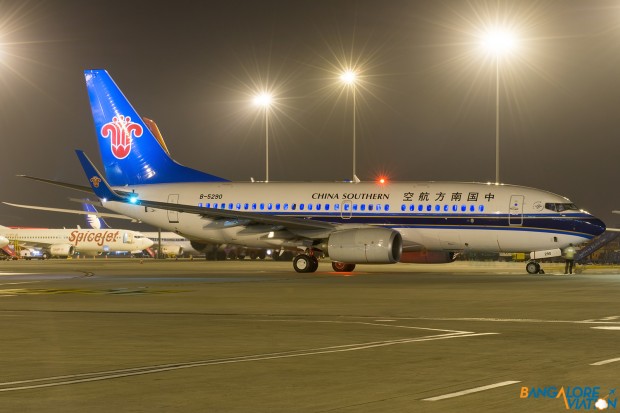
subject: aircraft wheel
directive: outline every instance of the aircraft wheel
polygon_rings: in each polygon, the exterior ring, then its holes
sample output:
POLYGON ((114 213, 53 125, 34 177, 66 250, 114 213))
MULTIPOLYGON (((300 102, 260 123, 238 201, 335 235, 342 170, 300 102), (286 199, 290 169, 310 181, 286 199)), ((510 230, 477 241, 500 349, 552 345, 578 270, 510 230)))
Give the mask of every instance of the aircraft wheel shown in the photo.
MULTIPOLYGON (((296 272, 300 273, 304 273, 311 272, 314 264, 310 256, 303 254, 301 254, 296 256, 293 260, 293 266, 296 272)), ((317 265, 318 267, 318 262, 317 265)))
POLYGON ((312 263, 311 270, 308 272, 315 272, 318 268, 319 264, 318 259, 314 256, 310 256, 310 258, 312 263))
POLYGON ((528 262, 526 266, 526 271, 530 274, 538 274, 540 271, 540 265, 536 262, 535 262, 531 261, 533 262, 528 262))
POLYGON ((355 264, 350 264, 339 262, 333 261, 332 264, 332 268, 337 272, 350 272, 354 270, 355 268, 355 264))

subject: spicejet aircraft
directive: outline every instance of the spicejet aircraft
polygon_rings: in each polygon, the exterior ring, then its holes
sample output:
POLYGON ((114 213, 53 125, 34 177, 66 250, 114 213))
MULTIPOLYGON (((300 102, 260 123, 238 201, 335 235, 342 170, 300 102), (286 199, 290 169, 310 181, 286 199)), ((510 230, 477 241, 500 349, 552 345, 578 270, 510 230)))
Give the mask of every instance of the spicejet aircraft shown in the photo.
MULTIPOLYGON (((445 263, 453 261, 456 254, 463 251, 520 252, 555 250, 586 241, 605 231, 604 222, 579 209, 567 198, 545 191, 519 186, 478 183, 444 182, 355 183, 351 182, 321 183, 235 182, 181 165, 172 159, 144 120, 138 114, 105 70, 86 70, 85 78, 105 173, 101 174, 82 151, 76 151, 92 189, 106 208, 152 225, 174 231, 193 240, 268 248, 278 247, 304 251, 295 257, 293 265, 297 272, 315 272, 318 266, 316 255, 328 255, 335 271, 352 271, 357 263, 383 264, 400 262, 421 263, 445 263)), ((83 190, 81 186, 34 178, 43 181, 83 190)), ((540 272, 538 263, 528 263, 528 273, 540 272)))
POLYGON ((43 258, 48 258, 52 256, 66 257, 78 252, 90 255, 96 255, 103 252, 124 251, 128 252, 141 251, 151 246, 153 242, 137 231, 119 230, 68 229, 11 228, 0 226, 0 236, 5 238, 11 242, 15 241, 28 247, 44 248, 43 258))

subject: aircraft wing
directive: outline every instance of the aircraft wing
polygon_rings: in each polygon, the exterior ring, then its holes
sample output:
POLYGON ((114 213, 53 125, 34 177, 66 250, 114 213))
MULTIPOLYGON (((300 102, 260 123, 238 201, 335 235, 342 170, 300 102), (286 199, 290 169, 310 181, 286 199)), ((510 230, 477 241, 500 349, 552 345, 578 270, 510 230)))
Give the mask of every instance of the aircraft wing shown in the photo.
POLYGON ((112 213, 93 212, 78 210, 64 209, 47 207, 27 205, 17 204, 6 202, 2 202, 7 205, 21 208, 39 210, 55 212, 59 212, 76 214, 85 215, 94 215, 98 217, 111 218, 122 219, 136 221, 134 218, 125 215, 112 213))
MULTIPOLYGON (((303 218, 286 217, 246 211, 237 211, 200 207, 196 206, 139 199, 134 194, 124 191, 113 190, 83 151, 75 150, 91 185, 90 187, 23 175, 18 175, 21 177, 52 184, 72 189, 93 193, 101 199, 103 207, 107 201, 113 201, 153 208, 200 215, 212 219, 231 220, 227 224, 231 226, 238 224, 247 225, 253 223, 286 227, 291 230, 315 231, 319 233, 330 232, 340 228, 363 227, 367 225, 333 223, 303 218)), ((98 216, 128 219, 135 219, 121 215, 101 213, 98 216)), ((45 210, 57 210, 49 208, 12 204, 8 205, 45 210)), ((86 211, 63 210, 62 212, 82 213, 86 211)))
POLYGON ((195 214, 214 219, 226 219, 238 221, 243 221, 244 225, 253 223, 282 226, 292 229, 313 230, 328 230, 337 228, 338 224, 302 218, 296 218, 286 217, 243 211, 224 210, 172 203, 144 200, 138 199, 134 201, 126 200, 114 200, 152 208, 195 214))
POLYGON ((71 189, 87 192, 92 194, 93 190, 88 186, 74 184, 57 181, 25 175, 16 175, 19 177, 25 178, 37 181, 51 184, 64 187, 71 189))

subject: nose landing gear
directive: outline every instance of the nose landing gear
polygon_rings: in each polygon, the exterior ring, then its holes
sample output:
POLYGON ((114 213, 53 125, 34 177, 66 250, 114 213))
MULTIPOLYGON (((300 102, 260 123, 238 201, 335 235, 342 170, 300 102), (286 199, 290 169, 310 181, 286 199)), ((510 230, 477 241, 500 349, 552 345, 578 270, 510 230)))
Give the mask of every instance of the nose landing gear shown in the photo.
POLYGON ((535 261, 531 261, 526 264, 526 271, 530 274, 545 274, 544 270, 541 268, 539 263, 535 261))

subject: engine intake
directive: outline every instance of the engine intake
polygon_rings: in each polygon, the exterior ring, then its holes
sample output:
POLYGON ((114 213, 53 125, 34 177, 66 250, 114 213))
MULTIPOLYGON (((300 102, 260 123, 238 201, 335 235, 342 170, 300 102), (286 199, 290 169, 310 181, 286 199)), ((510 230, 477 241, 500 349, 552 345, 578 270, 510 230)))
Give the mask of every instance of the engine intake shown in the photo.
POLYGON ((74 246, 69 244, 54 244, 50 246, 50 254, 53 256, 58 256, 65 257, 73 255, 75 251, 74 246))
POLYGON ((395 263, 399 261, 402 251, 402 237, 400 233, 391 229, 381 228, 365 228, 339 231, 332 233, 328 240, 328 254, 332 260, 345 263, 365 263, 378 264, 395 263))

